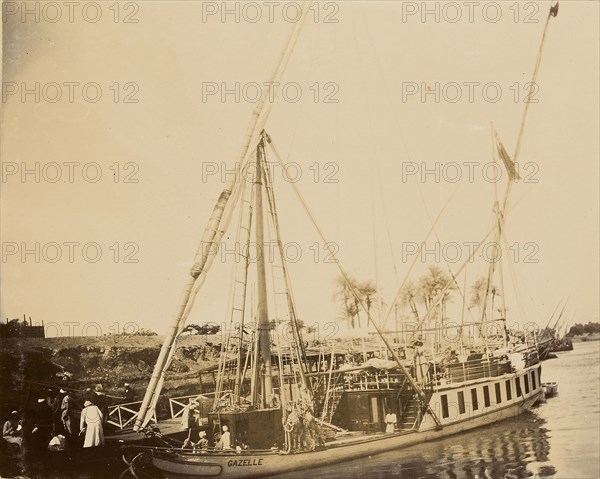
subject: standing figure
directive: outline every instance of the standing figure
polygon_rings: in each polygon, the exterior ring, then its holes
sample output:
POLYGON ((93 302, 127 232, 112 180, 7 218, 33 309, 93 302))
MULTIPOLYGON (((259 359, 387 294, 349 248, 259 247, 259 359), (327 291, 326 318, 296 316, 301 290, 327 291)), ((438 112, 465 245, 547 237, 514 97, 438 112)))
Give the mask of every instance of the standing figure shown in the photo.
POLYGON ((135 398, 135 393, 128 383, 124 383, 124 395, 123 399, 125 403, 129 403, 134 402, 135 398))
POLYGON ((323 432, 309 408, 306 406, 302 416, 302 420, 304 432, 304 445, 310 450, 316 450, 317 448, 321 448, 325 446, 325 442, 323 432))
POLYGON ((35 426, 37 430, 41 443, 46 444, 51 436, 52 428, 52 409, 47 398, 39 398, 37 402, 37 406, 35 426))
POLYGON ((228 429, 228 426, 224 425, 222 428, 223 432, 221 436, 220 442, 223 450, 228 450, 232 449, 231 446, 231 438, 230 433, 228 429))
POLYGON ((85 401, 84 408, 81 413, 80 424, 80 433, 85 433, 83 448, 100 446, 104 445, 103 423, 103 417, 102 413, 98 407, 89 401, 85 401))
POLYGON ((97 384, 95 387, 94 398, 91 402, 96 405, 100 411, 102 415, 102 420, 105 424, 108 420, 108 402, 107 398, 104 394, 102 384, 97 384))
POLYGON ((73 401, 68 393, 62 398, 61 409, 61 420, 68 437, 71 438, 73 435, 72 419, 73 413, 73 401))
POLYGON ((63 432, 63 424, 61 418, 61 408, 63 399, 66 394, 65 390, 61 388, 52 400, 51 406, 52 412, 52 426, 53 432, 58 433, 63 432))
POLYGON ((389 409, 385 417, 386 429, 385 433, 393 433, 397 424, 397 417, 395 413, 394 413, 390 410, 389 409))
POLYGON ((285 420, 284 429, 289 433, 290 439, 291 444, 290 445, 292 451, 300 448, 300 418, 298 413, 290 404, 286 409, 288 413, 285 420))
POLYGON ((83 400, 84 402, 87 401, 93 402, 95 398, 95 395, 91 388, 87 387, 89 388, 86 388, 83 394, 83 400))
POLYGON ((192 400, 184 409, 182 416, 181 429, 185 430, 186 429, 190 430, 198 426, 198 414, 199 416, 198 408, 199 404, 196 400, 192 400))

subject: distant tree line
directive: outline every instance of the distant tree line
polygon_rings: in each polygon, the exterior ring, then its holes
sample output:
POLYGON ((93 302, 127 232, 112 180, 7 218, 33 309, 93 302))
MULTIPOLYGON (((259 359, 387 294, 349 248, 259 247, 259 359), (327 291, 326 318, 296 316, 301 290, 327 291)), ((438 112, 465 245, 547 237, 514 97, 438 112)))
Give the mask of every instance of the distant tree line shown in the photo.
POLYGON ((589 322, 585 325, 578 323, 570 327, 567 337, 579 336, 587 334, 600 333, 600 323, 589 322))
MULTIPOLYGON (((453 302, 455 296, 459 289, 455 279, 450 273, 435 265, 430 265, 425 273, 415 281, 408 281, 402 289, 399 295, 397 304, 400 308, 409 310, 412 317, 419 322, 431 308, 430 321, 447 321, 447 305, 453 302)), ((334 298, 340 306, 339 319, 347 321, 349 328, 362 327, 361 319, 366 321, 373 308, 378 309, 386 306, 382 300, 374 282, 370 280, 360 281, 350 276, 341 275, 336 279, 334 298), (361 315, 361 303, 368 313, 361 315)), ((492 284, 488 284, 487 278, 481 277, 476 280, 471 287, 469 308, 478 308, 486 321, 487 310, 482 310, 485 304, 484 298, 490 297, 491 310, 495 311, 495 299, 501 295, 499 288, 492 284)))
POLYGON ((157 333, 149 329, 145 328, 140 328, 131 332, 123 331, 117 334, 117 335, 122 336, 155 336, 158 334, 157 333))

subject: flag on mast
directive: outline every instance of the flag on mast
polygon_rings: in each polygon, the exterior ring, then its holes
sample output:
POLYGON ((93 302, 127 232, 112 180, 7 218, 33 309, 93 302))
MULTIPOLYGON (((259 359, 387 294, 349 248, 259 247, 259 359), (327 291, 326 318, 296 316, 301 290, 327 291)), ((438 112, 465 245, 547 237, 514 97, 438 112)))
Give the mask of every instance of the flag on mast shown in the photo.
POLYGON ((558 12, 559 8, 559 3, 558 1, 551 7, 550 11, 550 15, 553 17, 557 17, 558 12))
POLYGON ((518 173, 514 161, 510 157, 504 146, 501 141, 495 129, 494 130, 494 136, 498 153, 499 156, 504 164, 507 171, 509 175, 510 181, 516 180, 520 180, 521 178, 518 173))

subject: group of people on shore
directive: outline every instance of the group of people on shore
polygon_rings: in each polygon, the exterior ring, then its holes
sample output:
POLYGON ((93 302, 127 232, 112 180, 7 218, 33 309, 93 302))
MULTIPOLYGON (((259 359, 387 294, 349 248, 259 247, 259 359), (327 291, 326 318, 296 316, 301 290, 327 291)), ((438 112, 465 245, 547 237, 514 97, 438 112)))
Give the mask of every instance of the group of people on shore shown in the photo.
MULTIPOLYGON (((95 447, 104 445, 104 434, 109 416, 109 398, 104 392, 102 384, 96 384, 94 388, 87 388, 82 394, 61 388, 54 396, 50 389, 44 396, 37 399, 35 410, 27 419, 31 426, 25 430, 23 420, 19 411, 13 410, 3 427, 3 438, 7 443, 16 445, 21 448, 25 437, 32 449, 57 451, 77 447, 95 447)), ((124 396, 118 398, 120 402, 132 402, 135 394, 128 384, 124 383, 124 396)))

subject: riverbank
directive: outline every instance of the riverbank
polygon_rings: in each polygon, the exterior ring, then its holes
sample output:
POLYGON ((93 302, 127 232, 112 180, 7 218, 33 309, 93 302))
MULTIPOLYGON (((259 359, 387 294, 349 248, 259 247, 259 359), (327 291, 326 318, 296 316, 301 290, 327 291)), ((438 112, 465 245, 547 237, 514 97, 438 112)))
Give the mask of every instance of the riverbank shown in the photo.
POLYGON ((574 343, 577 342, 599 341, 600 341, 600 333, 593 333, 591 334, 579 335, 571 337, 569 337, 574 343))
MULTIPOLYGON (((3 408, 17 408, 22 402, 22 398, 34 395, 43 387, 63 387, 79 391, 101 383, 107 395, 117 398, 122 395, 124 382, 129 383, 134 391, 136 400, 141 400, 164 339, 160 336, 120 336, 3 339, 1 343, 0 360, 0 389, 3 399, 3 408)), ((220 349, 219 336, 205 336, 195 335, 180 338, 171 366, 166 374, 163 389, 170 397, 197 393, 201 374, 215 369, 220 349)))

